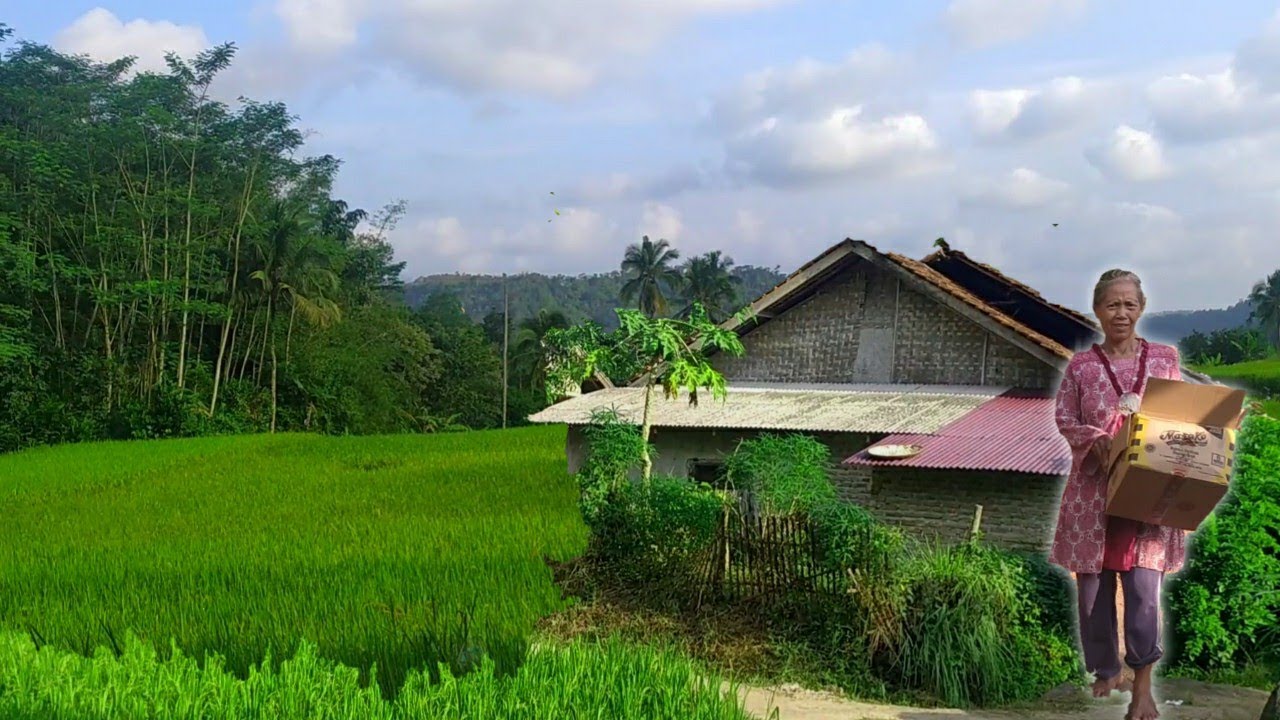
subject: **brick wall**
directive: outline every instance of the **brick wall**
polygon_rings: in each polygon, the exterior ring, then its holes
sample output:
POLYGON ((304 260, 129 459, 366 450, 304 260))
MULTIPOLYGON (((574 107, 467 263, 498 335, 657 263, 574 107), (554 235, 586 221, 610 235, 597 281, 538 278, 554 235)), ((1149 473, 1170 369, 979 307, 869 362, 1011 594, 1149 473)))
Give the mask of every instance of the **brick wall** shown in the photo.
MULTIPOLYGON (((815 435, 832 449, 832 460, 836 465, 832 478, 841 499, 863 506, 881 520, 898 526, 917 536, 931 536, 954 542, 968 538, 976 503, 984 505, 982 527, 988 542, 1007 549, 1048 551, 1062 489, 1062 478, 1028 474, 939 471, 845 466, 838 464, 880 436, 823 433, 815 435)), ((658 452, 654 470, 658 474, 685 476, 692 459, 724 460, 743 440, 758 436, 757 431, 734 431, 658 429, 651 435, 658 452)), ((571 472, 575 472, 583 454, 581 433, 572 427, 567 438, 571 472)))
POLYGON ((880 520, 899 526, 917 536, 930 536, 953 542, 966 539, 971 528, 976 504, 983 504, 982 529, 987 541, 1005 549, 1047 551, 1051 541, 1062 490, 1063 478, 1031 474, 878 468, 847 468, 834 478, 842 497, 862 505, 880 520))
POLYGON ((712 363, 731 382, 859 383, 868 382, 981 385, 1053 388, 1058 371, 918 291, 896 276, 860 261, 835 276, 808 299, 744 335, 745 355, 739 358, 717 354, 712 363))

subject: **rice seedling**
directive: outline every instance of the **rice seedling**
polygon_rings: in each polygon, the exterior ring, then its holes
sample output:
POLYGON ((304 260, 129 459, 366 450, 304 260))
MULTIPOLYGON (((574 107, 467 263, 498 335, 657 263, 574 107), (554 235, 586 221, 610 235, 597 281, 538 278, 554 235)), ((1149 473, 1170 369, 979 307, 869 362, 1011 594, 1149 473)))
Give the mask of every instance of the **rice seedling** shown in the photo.
POLYGON ((366 681, 375 663, 377 681, 389 696, 413 668, 427 668, 429 677, 439 680, 438 662, 456 674, 476 667, 486 655, 499 675, 517 669, 536 620, 564 605, 543 557, 565 560, 581 553, 587 536, 576 509, 577 488, 563 467, 564 428, 535 428, 461 434, 338 438, 300 435, 221 437, 151 442, 105 443, 37 449, 0 458, 0 628, 23 632, 38 644, 88 655, 101 646, 120 653, 122 639, 129 631, 167 657, 174 646, 191 658, 217 652, 226 669, 242 677, 268 654, 292 651, 302 639, 315 643, 317 655, 358 669, 366 681))
POLYGON ((663 649, 629 645, 612 638, 600 644, 573 643, 563 646, 534 646, 516 674, 504 677, 488 657, 474 671, 459 678, 443 667, 437 682, 418 670, 409 671, 403 689, 394 700, 384 699, 376 689, 363 686, 357 671, 320 656, 313 644, 303 641, 291 658, 275 664, 269 658, 241 680, 227 673, 216 656, 202 667, 177 649, 162 661, 152 648, 127 635, 119 657, 101 647, 91 658, 36 645, 20 634, 0 633, 0 716, 57 720, 121 720, 145 717, 197 720, 295 718, 319 720, 396 720, 418 718, 445 720, 502 720, 513 718, 647 718, 655 720, 747 720, 733 686, 722 693, 720 679, 704 674, 684 657, 663 649))

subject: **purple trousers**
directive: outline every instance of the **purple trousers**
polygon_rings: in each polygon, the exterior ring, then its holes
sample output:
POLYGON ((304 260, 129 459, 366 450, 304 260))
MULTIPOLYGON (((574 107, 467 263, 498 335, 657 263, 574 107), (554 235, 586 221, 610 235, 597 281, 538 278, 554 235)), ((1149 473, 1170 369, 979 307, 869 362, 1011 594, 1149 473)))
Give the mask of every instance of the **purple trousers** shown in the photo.
POLYGON ((1121 672, 1115 599, 1117 574, 1119 575, 1124 595, 1125 663, 1135 670, 1158 662, 1164 656, 1160 640, 1160 595, 1163 571, 1135 567, 1128 572, 1105 570, 1097 574, 1077 574, 1079 625, 1081 643, 1087 670, 1094 673, 1098 679, 1110 679, 1121 672))

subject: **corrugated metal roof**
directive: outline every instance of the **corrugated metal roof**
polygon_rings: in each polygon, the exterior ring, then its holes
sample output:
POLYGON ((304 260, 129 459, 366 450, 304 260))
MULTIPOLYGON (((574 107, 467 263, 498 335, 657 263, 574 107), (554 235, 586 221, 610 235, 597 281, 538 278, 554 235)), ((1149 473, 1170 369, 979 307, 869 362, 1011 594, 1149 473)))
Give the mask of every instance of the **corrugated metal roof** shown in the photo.
POLYGON ((1054 398, 1048 397, 1002 396, 989 401, 933 433, 897 433, 872 445, 899 444, 920 444, 923 449, 917 456, 896 460, 883 460, 872 457, 864 450, 845 460, 845 464, 853 465, 1022 472, 1062 476, 1070 471, 1071 455, 1069 446, 1058 430, 1054 416, 1054 398))
MULTIPOLYGON (((660 389, 655 389, 650 412, 652 426, 659 427, 748 429, 789 431, 890 433, 932 433, 963 416, 1001 392, 1001 388, 988 388, 984 391, 965 388, 963 392, 918 391, 906 384, 887 391, 769 387, 741 387, 731 386, 724 401, 713 400, 709 392, 699 393, 699 406, 690 406, 686 393, 672 400, 665 399, 660 389)), ((626 421, 639 423, 643 415, 644 388, 630 387, 600 390, 563 401, 531 416, 530 421, 537 423, 588 424, 593 410, 615 408, 626 421)))

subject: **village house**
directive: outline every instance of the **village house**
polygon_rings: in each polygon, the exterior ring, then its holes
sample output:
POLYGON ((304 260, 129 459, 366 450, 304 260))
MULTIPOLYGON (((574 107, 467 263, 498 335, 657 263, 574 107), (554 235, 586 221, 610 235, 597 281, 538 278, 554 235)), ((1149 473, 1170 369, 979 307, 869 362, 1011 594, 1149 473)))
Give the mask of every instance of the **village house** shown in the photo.
MULTIPOLYGON (((801 432, 819 438, 832 449, 837 469, 833 478, 842 497, 909 531, 958 541, 970 531, 976 505, 983 505, 982 528, 989 542, 1011 549, 1042 551, 1050 545, 1056 509, 1071 461, 1069 451, 1054 422, 1054 396, 1062 371, 1073 352, 1102 339, 1094 319, 1045 300, 1037 291, 958 251, 944 248, 919 261, 847 239, 823 252, 751 304, 753 320, 723 324, 741 334, 745 356, 712 355, 713 365, 727 378, 728 399, 690 405, 686 397, 666 401, 658 390, 651 408, 652 440, 657 450, 654 472, 714 480, 724 459, 741 441, 765 432, 801 432), (868 448, 897 443, 919 444, 923 451, 906 459, 881 460, 867 453, 868 448)), ((612 408, 638 424, 643 412, 643 380, 628 387, 607 386, 566 399, 530 417, 534 423, 567 423, 568 471, 577 472, 586 450, 582 430, 596 408, 612 408)), ((1184 370, 1187 381, 1206 382, 1205 377, 1184 370)))

